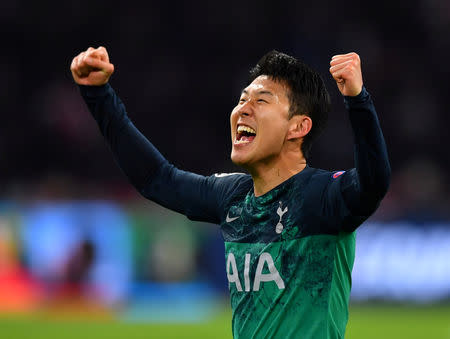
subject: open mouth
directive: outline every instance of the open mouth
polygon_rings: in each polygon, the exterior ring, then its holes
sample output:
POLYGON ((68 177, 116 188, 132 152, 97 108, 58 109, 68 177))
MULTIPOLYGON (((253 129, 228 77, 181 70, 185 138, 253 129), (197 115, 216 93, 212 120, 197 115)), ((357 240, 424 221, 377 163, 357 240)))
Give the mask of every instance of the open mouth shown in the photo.
POLYGON ((237 144, 243 144, 252 142, 256 136, 256 131, 250 127, 248 126, 242 125, 238 125, 237 130, 236 139, 234 143, 237 144))

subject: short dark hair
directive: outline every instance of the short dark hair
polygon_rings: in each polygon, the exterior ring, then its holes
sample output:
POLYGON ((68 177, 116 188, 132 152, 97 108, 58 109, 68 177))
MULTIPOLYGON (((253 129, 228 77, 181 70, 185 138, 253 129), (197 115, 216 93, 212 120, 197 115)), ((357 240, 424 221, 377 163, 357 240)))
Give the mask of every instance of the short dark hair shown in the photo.
POLYGON ((250 72, 249 84, 259 76, 265 75, 274 80, 284 83, 288 88, 288 96, 290 103, 289 120, 292 116, 304 114, 310 117, 313 123, 311 130, 304 138, 301 148, 303 154, 306 159, 309 159, 312 143, 323 130, 325 128, 328 118, 328 113, 331 107, 329 95, 323 80, 319 74, 301 61, 289 55, 273 50, 262 57, 250 72))

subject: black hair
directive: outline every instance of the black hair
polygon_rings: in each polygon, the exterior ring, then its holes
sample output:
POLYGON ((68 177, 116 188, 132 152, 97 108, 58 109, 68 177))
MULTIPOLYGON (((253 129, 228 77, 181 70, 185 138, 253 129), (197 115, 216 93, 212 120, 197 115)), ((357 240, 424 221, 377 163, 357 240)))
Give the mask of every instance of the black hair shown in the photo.
POLYGON ((309 159, 312 143, 323 130, 326 125, 329 111, 331 106, 330 97, 327 91, 323 80, 319 74, 301 61, 289 55, 273 50, 262 57, 250 72, 249 84, 259 76, 265 75, 288 86, 288 98, 290 102, 289 119, 293 116, 303 114, 309 116, 313 122, 310 132, 304 137, 301 149, 305 159, 309 159))

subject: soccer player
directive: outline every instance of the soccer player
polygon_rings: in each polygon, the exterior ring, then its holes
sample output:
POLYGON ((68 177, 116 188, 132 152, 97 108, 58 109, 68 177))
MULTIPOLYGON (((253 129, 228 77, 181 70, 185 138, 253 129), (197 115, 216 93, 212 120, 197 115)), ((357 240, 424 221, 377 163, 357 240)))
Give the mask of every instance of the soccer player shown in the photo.
POLYGON ((372 99, 363 84, 359 55, 352 53, 333 56, 330 71, 344 99, 353 131, 355 144, 355 168, 347 171, 330 172, 308 166, 307 161, 312 142, 324 127, 330 104, 329 96, 320 76, 303 63, 288 55, 274 51, 266 54, 250 72, 250 79, 230 116, 232 149, 231 161, 247 170, 249 174, 217 174, 205 177, 180 170, 171 165, 129 120, 124 105, 107 82, 114 70, 104 47, 87 49, 72 60, 71 69, 75 82, 80 85, 81 93, 120 166, 131 182, 143 196, 192 219, 219 224, 225 242, 226 264, 233 313, 232 328, 234 338, 343 338, 348 317, 348 306, 355 249, 355 229, 374 212, 388 188, 391 173, 386 148, 372 99))

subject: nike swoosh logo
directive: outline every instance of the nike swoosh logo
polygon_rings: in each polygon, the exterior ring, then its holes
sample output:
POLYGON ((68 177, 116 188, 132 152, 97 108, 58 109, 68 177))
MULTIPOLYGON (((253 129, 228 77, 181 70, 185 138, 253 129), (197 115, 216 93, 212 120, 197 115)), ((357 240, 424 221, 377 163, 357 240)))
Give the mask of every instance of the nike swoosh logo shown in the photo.
POLYGON ((214 176, 218 178, 219 178, 235 175, 241 175, 245 173, 236 172, 232 172, 234 173, 215 173, 214 176))
POLYGON ((226 222, 228 223, 233 221, 239 218, 240 218, 240 216, 234 217, 229 217, 228 213, 226 217, 226 222))

